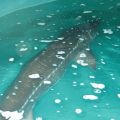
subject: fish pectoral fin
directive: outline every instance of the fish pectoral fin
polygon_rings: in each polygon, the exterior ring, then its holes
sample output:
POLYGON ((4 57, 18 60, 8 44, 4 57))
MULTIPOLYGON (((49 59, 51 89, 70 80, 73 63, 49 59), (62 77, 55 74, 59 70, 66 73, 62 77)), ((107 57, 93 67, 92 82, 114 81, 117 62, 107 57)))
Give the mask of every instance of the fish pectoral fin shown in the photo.
POLYGON ((93 68, 94 70, 96 67, 96 60, 94 56, 90 50, 88 51, 89 50, 84 50, 81 52, 79 52, 76 58, 76 62, 82 66, 89 66, 93 68))
POLYGON ((31 109, 27 115, 26 115, 25 119, 22 120, 34 120, 33 115, 33 113, 31 109))

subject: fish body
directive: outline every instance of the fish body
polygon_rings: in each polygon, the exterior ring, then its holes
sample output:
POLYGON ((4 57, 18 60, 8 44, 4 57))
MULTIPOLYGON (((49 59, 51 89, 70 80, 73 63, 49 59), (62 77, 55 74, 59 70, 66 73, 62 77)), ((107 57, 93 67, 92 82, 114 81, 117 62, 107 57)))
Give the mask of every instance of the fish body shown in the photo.
MULTIPOLYGON (((93 32, 94 34, 98 25, 98 21, 93 21, 85 25, 75 26, 67 30, 60 36, 60 40, 50 43, 46 49, 45 49, 37 55, 25 65, 23 67, 20 72, 16 78, 16 79, 6 91, 3 96, 0 102, 0 120, 33 120, 32 115, 32 111, 30 110, 34 107, 35 103, 40 95, 47 89, 53 85, 60 77, 64 72, 65 69, 71 58, 75 57, 79 52, 87 51, 88 46, 91 40, 89 40, 94 38, 93 32), (14 115, 18 116, 16 117, 16 119, 14 115), (10 114, 14 114, 13 116, 10 114)), ((89 62, 92 58, 93 60, 94 61, 93 57, 85 58, 88 59, 89 62)), ((90 54, 87 56, 91 56, 91 55, 90 51, 85 53, 90 54)), ((94 65, 94 62, 90 62, 94 65)))

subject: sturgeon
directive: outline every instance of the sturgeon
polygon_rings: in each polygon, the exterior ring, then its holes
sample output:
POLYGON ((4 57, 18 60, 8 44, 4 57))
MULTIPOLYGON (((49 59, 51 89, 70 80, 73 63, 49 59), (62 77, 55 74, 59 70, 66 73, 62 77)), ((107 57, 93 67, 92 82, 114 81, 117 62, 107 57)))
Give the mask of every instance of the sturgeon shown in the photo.
POLYGON ((55 83, 60 77, 63 73, 71 58, 72 58, 78 55, 77 54, 82 52, 86 53, 86 55, 85 59, 88 63, 91 66, 95 66, 95 59, 92 55, 90 50, 88 50, 89 45, 91 41, 95 37, 96 29, 99 23, 99 20, 92 20, 94 21, 88 23, 85 25, 78 25, 71 28, 67 30, 60 36, 59 41, 57 41, 53 42, 48 45, 47 49, 45 49, 36 56, 25 65, 23 67, 13 83, 11 84, 5 92, 0 102, 0 120, 33 120, 32 114, 32 110, 38 98, 41 94, 55 83))

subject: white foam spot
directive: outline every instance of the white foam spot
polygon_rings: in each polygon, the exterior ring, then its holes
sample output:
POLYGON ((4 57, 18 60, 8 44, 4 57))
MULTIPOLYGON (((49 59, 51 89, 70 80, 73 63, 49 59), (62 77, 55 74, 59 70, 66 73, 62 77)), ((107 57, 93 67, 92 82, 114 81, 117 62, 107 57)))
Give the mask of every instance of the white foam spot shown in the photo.
POLYGON ((65 58, 59 55, 56 55, 57 58, 64 60, 65 58))
POLYGON ((52 64, 52 66, 56 67, 58 65, 56 64, 52 64))
POLYGON ((34 99, 31 99, 30 102, 34 102, 34 99))
POLYGON ((34 50, 38 50, 38 46, 37 48, 35 45, 34 50))
POLYGON ((21 48, 20 51, 23 52, 28 50, 28 48, 21 48))
POLYGON ((81 57, 87 57, 85 53, 81 53, 80 56, 81 57))
POLYGON ((85 11, 82 13, 92 13, 92 11, 85 11))
POLYGON ((90 51, 90 48, 86 48, 86 51, 90 51))
POLYGON ((65 38, 63 37, 61 37, 56 39, 60 40, 63 40, 65 38))
POLYGON ((76 75, 78 74, 75 72, 71 74, 76 75))
POLYGON ((120 94, 117 94, 118 98, 120 98, 120 94))
POLYGON ((99 98, 97 96, 93 95, 85 95, 84 94, 83 99, 88 100, 97 100, 99 98))
POLYGON ((120 29, 120 26, 117 26, 118 29, 120 29))
POLYGON ((84 38, 79 38, 79 39, 81 42, 84 41, 84 38))
POLYGON ((88 78, 95 79, 95 76, 91 75, 92 76, 88 76, 90 77, 88 78))
POLYGON ((59 99, 55 99, 54 103, 55 102, 57 104, 61 103, 61 100, 59 99))
POLYGON ((23 112, 14 111, 12 112, 8 111, 4 111, 0 110, 0 113, 5 119, 10 120, 21 120, 23 117, 23 113, 25 112, 21 111, 23 112))
POLYGON ((82 113, 82 109, 78 108, 76 108, 75 111, 76 114, 81 114, 82 113))
POLYGON ((116 120, 113 118, 109 119, 112 120, 116 120))
POLYGON ((62 111, 58 110, 55 112, 59 113, 62 111))
POLYGON ((28 75, 28 77, 33 79, 38 78, 40 78, 40 75, 36 73, 37 74, 34 74, 28 75))
POLYGON ((73 68, 77 68, 77 65, 73 64, 72 65, 73 68))
POLYGON ((86 5, 82 3, 82 4, 79 5, 81 6, 86 6, 86 5))
POLYGON ((106 34, 113 34, 113 31, 110 29, 103 29, 103 32, 106 34))
POLYGON ((17 94, 13 92, 12 95, 16 96, 15 95, 17 94))
POLYGON ((65 51, 58 51, 57 54, 65 54, 65 51))
POLYGON ((14 58, 9 58, 9 61, 12 62, 14 61, 14 58))
POLYGON ((94 83, 90 83, 93 88, 100 89, 104 89, 105 87, 105 85, 103 84, 94 83))
POLYGON ((52 40, 41 40, 40 42, 48 43, 52 42, 52 40))
POLYGON ((50 15, 45 16, 48 18, 52 18, 52 16, 50 15))
POLYGON ((66 96, 65 100, 67 101, 68 99, 66 96))
POLYGON ((43 80, 44 84, 51 84, 51 81, 46 81, 48 80, 44 81, 43 80))
POLYGON ((84 83, 80 83, 81 87, 82 86, 86 85, 84 83))
POLYGON ((20 25, 21 23, 22 22, 17 22, 17 25, 20 25))
POLYGON ((21 62, 18 64, 22 66, 24 64, 21 62))
POLYGON ((38 118, 35 119, 37 120, 43 120, 42 117, 38 117, 38 118))
POLYGON ((80 64, 82 66, 88 66, 88 63, 85 63, 84 60, 79 60, 78 58, 77 63, 80 64))
POLYGON ((37 25, 43 26, 46 24, 42 22, 40 22, 36 24, 39 24, 37 25))

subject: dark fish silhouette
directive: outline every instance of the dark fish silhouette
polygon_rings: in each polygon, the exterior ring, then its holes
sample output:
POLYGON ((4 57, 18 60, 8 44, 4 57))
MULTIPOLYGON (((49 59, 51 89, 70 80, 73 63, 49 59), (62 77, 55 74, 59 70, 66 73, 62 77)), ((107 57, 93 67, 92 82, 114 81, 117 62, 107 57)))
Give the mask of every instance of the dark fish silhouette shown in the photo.
POLYGON ((86 56, 84 59, 88 64, 89 65, 93 67, 95 66, 95 60, 90 51, 88 48, 90 41, 95 37, 96 29, 99 23, 99 20, 95 20, 85 25, 74 26, 73 28, 69 29, 61 35, 61 39, 58 41, 53 42, 48 45, 47 49, 44 50, 31 60, 30 61, 29 63, 24 66, 14 82, 8 89, 4 94, 0 102, 0 120, 33 120, 32 115, 32 109, 34 106, 35 102, 42 93, 57 81, 64 71, 66 66, 71 58, 75 57, 78 53, 82 53, 81 52, 86 54, 86 56))

